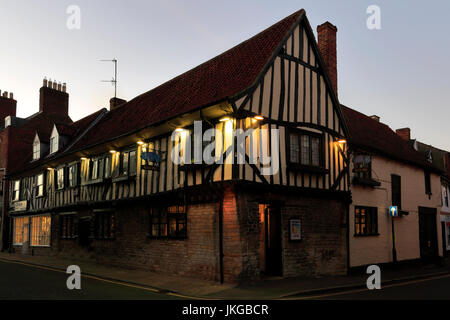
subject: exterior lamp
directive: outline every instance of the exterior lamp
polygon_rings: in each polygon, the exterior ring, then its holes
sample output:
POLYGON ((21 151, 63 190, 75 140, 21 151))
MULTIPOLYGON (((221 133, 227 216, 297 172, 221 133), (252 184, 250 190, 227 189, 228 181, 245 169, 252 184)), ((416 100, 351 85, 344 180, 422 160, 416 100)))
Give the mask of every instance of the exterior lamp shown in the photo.
POLYGON ((179 128, 175 129, 175 132, 182 132, 185 130, 182 128, 179 128))
POLYGON ((144 143, 144 142, 140 140, 138 141, 137 142, 138 145, 143 145, 144 143))
POLYGON ((113 150, 108 151, 112 154, 114 154, 118 151, 113 150))
POLYGON ((339 143, 341 145, 345 144, 348 142, 344 139, 341 139, 336 142, 339 143))
POLYGON ((264 120, 264 117, 259 115, 255 116, 254 119, 258 121, 263 120, 264 120))
POLYGON ((89 160, 85 157, 81 157, 81 160, 84 161, 89 160))
POLYGON ((226 122, 232 119, 228 118, 230 117, 226 117, 222 118, 218 121, 222 122, 226 122))

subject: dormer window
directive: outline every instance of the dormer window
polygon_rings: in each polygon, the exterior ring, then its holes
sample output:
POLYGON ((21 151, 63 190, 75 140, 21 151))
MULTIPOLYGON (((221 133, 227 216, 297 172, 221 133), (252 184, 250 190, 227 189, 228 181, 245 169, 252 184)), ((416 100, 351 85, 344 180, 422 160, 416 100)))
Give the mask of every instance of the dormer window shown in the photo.
POLYGON ((33 145, 33 160, 38 160, 40 157, 40 144, 38 141, 36 144, 36 141, 33 145))
POLYGON ((58 141, 58 136, 52 136, 50 140, 50 154, 54 153, 54 152, 58 151, 58 144, 59 146, 58 141))

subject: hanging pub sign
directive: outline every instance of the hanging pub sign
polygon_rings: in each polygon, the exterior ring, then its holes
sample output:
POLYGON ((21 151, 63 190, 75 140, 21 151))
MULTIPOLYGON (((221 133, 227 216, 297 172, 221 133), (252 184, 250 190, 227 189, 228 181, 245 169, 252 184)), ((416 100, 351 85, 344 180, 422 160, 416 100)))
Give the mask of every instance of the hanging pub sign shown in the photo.
POLYGON ((295 219, 290 219, 289 222, 289 237, 290 241, 300 241, 301 239, 301 220, 297 218, 295 219))
POLYGON ((159 171, 160 168, 161 158, 157 151, 148 151, 146 152, 141 152, 141 159, 143 160, 141 165, 141 169, 148 170, 159 171))

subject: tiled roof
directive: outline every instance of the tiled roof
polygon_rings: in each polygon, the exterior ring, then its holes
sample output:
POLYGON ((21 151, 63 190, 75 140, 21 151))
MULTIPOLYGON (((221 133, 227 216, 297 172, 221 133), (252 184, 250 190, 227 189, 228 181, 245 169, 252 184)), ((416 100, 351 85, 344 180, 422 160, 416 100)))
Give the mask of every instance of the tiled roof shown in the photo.
POLYGON ((75 145, 75 150, 100 143, 126 134, 130 134, 140 129, 188 112, 222 101, 239 93, 251 86, 255 81, 284 37, 296 21, 304 14, 304 10, 300 10, 258 34, 216 57, 181 75, 139 96, 119 107, 111 111, 97 124, 95 128, 75 145))
MULTIPOLYGON (((11 147, 12 148, 9 152, 9 173, 12 174, 29 169, 47 161, 47 154, 43 154, 40 160, 32 161, 32 150, 33 140, 37 131, 42 142, 48 143, 54 125, 56 125, 58 132, 69 137, 68 145, 88 128, 88 127, 101 113, 107 110, 103 109, 91 114, 86 117, 74 122, 67 116, 54 115, 48 115, 44 113, 38 113, 28 118, 28 121, 23 125, 19 127, 11 127, 11 138, 14 143, 11 147)), ((55 156, 66 150, 64 148, 55 154, 55 156)))
POLYGON ((440 170, 430 164, 421 153, 417 152, 408 142, 404 140, 388 126, 373 119, 357 111, 342 105, 341 108, 349 130, 350 137, 349 142, 351 146, 365 150, 374 152, 395 160, 436 171, 440 170))

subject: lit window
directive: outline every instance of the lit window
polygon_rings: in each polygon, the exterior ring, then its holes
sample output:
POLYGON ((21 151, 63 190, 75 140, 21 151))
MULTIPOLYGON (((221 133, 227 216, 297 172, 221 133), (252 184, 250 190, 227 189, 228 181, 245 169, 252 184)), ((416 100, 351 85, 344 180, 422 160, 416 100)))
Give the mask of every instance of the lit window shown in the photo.
POLYGON ((186 210, 185 206, 169 206, 171 207, 166 207, 150 208, 150 236, 157 238, 186 238, 187 234, 187 227, 186 210))
POLYGON ((38 197, 44 195, 44 174, 40 174, 36 176, 36 192, 38 197))
POLYGON ((51 137, 50 142, 50 154, 54 153, 54 152, 58 151, 58 136, 53 136, 55 137, 51 137))
POLYGON ((40 144, 41 143, 37 142, 33 144, 33 160, 36 160, 40 158, 40 144))
POLYGON ((64 178, 65 180, 64 173, 64 168, 59 168, 57 171, 57 189, 63 189, 64 187, 64 178))
POLYGON ((14 218, 13 239, 13 244, 16 245, 21 245, 24 243, 28 242, 29 228, 29 218, 27 217, 17 217, 19 218, 14 218))
POLYGON ((19 200, 20 194, 20 180, 15 180, 13 183, 13 189, 12 200, 15 201, 19 200))
POLYGON ((355 235, 378 235, 378 216, 376 207, 361 207, 357 206, 355 209, 355 235))
POLYGON ((68 171, 68 179, 69 187, 74 187, 77 185, 78 181, 78 175, 77 164, 72 164, 74 165, 69 166, 68 171))
POLYGON ((132 176, 136 175, 137 169, 137 155, 136 150, 132 150, 134 151, 123 152, 121 155, 120 175, 127 176, 132 176))
POLYGON ((51 216, 33 216, 31 223, 31 246, 50 246, 51 223, 51 216))

